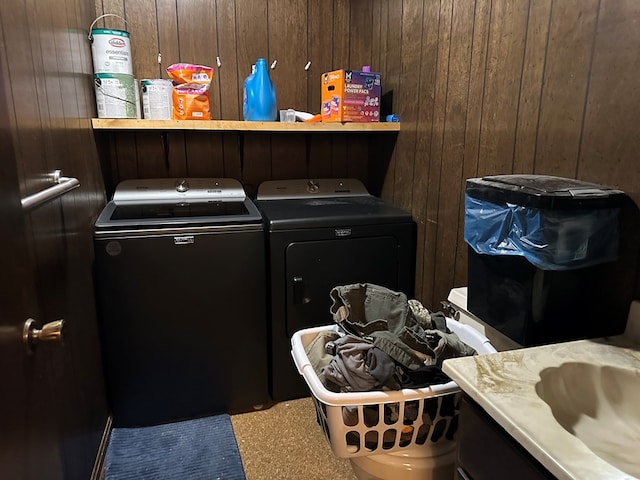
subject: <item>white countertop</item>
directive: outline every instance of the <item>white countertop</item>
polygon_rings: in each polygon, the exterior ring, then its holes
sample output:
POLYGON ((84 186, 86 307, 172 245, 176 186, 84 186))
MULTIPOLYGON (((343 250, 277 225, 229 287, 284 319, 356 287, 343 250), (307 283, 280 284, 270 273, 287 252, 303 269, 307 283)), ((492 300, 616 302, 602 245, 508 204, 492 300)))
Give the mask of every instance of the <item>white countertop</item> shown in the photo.
MULTIPOLYGON (((625 473, 606 462, 594 453, 578 438, 567 431, 556 421, 549 406, 536 394, 536 385, 541 381, 540 372, 547 368, 557 367, 568 362, 580 362, 604 366, 611 366, 640 369, 640 322, 631 322, 631 316, 625 335, 607 339, 585 340, 499 352, 492 354, 451 359, 444 362, 443 369, 455 382, 519 443, 553 474, 560 479, 583 480, 619 480, 637 478, 625 473)), ((631 312, 637 321, 640 317, 640 305, 635 301, 631 312)), ((640 448, 637 457, 640 464, 640 448)))

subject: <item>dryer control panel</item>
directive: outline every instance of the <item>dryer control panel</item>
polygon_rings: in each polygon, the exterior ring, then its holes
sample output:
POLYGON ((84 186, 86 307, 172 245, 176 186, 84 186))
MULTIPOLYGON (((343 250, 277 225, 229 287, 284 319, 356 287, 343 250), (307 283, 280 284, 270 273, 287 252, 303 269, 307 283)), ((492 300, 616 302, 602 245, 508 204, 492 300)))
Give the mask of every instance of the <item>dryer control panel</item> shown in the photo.
POLYGON ((282 180, 266 181, 260 184, 257 195, 256 200, 276 200, 299 199, 316 197, 321 198, 368 196, 369 194, 366 188, 360 180, 354 179, 332 179, 304 179, 282 180))

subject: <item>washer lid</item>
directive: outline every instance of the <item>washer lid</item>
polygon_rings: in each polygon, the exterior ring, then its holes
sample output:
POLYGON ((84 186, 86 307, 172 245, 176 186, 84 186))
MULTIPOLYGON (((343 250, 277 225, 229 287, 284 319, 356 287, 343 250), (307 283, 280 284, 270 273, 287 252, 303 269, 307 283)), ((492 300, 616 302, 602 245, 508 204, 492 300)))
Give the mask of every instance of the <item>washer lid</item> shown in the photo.
POLYGON ((150 179, 128 180, 118 185, 112 201, 107 204, 97 219, 95 226, 97 231, 136 230, 155 228, 179 228, 197 226, 230 226, 235 225, 262 224, 262 216, 251 200, 247 198, 241 184, 235 179, 189 178, 187 179, 150 179))

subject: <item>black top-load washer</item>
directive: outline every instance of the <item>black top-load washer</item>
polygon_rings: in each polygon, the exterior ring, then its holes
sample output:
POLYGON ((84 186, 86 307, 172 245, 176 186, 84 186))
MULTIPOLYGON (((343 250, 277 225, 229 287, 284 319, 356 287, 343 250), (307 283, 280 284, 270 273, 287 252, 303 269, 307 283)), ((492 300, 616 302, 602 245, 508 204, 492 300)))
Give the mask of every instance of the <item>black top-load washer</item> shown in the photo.
POLYGON ((280 401, 308 395, 308 390, 295 368, 291 355, 291 337, 296 331, 314 326, 332 324, 329 293, 334 286, 356 283, 373 283, 413 296, 414 287, 416 226, 410 214, 370 194, 359 180, 349 179, 264 181, 259 187, 255 203, 263 214, 268 230, 268 257, 270 284, 271 361, 270 370, 270 389, 273 400, 280 401))
POLYGON ((118 185, 112 200, 106 206, 95 224, 95 263, 96 293, 107 390, 115 426, 141 426, 224 412, 244 411, 268 403, 267 338, 264 229, 262 216, 235 179, 188 178, 129 180, 118 185))

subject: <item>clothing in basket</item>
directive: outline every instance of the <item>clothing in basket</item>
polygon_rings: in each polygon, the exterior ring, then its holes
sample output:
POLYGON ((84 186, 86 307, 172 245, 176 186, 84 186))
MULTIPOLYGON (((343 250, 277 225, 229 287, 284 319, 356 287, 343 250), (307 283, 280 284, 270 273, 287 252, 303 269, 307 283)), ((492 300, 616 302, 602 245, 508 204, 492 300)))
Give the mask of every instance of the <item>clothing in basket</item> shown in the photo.
POLYGON ((381 286, 367 283, 361 283, 334 287, 330 293, 332 303, 330 310, 334 320, 347 332, 370 341, 403 367, 414 370, 425 365, 440 365, 444 359, 475 354, 475 350, 464 343, 444 326, 445 330, 433 329, 433 323, 421 315, 416 315, 406 295, 401 292, 396 292, 381 286))
POLYGON ((327 388, 334 391, 367 391, 385 388, 390 389, 401 389, 400 374, 393 359, 371 342, 356 336, 348 334, 325 344, 325 350, 334 354, 328 365, 321 369, 320 378, 327 388))

